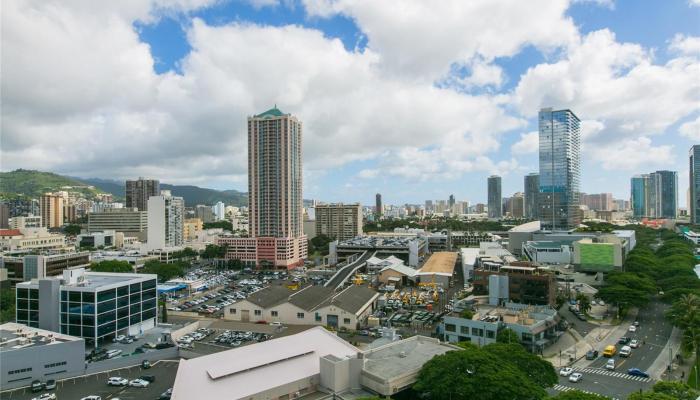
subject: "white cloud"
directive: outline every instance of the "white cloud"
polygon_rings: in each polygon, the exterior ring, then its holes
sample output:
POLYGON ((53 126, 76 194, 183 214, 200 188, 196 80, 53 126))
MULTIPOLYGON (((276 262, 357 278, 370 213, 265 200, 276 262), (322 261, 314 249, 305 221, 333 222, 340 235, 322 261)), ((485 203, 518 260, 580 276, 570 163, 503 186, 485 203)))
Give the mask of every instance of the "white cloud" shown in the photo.
POLYGON ((539 134, 538 130, 533 132, 525 133, 520 134, 520 140, 511 146, 511 153, 516 154, 529 154, 538 152, 539 148, 539 134))
POLYGON ((358 177, 365 179, 372 179, 376 178, 379 174, 380 171, 377 169, 363 169, 358 173, 358 177))
MULTIPOLYGON (((636 143, 637 149, 644 144, 650 145, 646 136, 663 134, 667 128, 686 116, 700 109, 700 79, 700 64, 696 58, 688 57, 675 58, 662 65, 654 64, 651 52, 636 44, 616 42, 613 32, 601 30, 590 33, 582 38, 580 42, 568 49, 561 59, 531 67, 522 77, 515 90, 512 98, 515 105, 526 115, 534 116, 539 108, 549 106, 572 109, 582 120, 582 130, 584 154, 591 159, 605 161, 604 166, 635 164, 635 155, 627 160, 605 160, 612 153, 619 155, 624 144, 636 143)), ((669 147, 648 147, 658 156, 666 155, 669 147)))
POLYGON ((641 168, 649 169, 649 166, 667 166, 674 163, 674 157, 672 153, 673 146, 667 145, 653 146, 650 138, 646 137, 640 137, 635 139, 628 139, 609 145, 601 147, 591 154, 592 160, 601 164, 604 169, 609 170, 618 170, 637 171, 641 168))
POLYGON ((679 131, 682 136, 694 141, 700 141, 700 116, 694 120, 685 123, 680 126, 679 131))
POLYGON ((517 53, 526 45, 533 45, 546 51, 567 45, 575 40, 578 34, 572 19, 566 15, 569 0, 486 0, 474 1, 448 0, 433 2, 410 0, 395 2, 367 0, 303 0, 308 15, 320 17, 328 17, 335 14, 341 14, 353 19, 368 39, 368 48, 381 55, 380 61, 383 69, 392 75, 398 74, 413 79, 434 81, 446 77, 454 65, 469 66, 476 59, 482 59, 489 64, 495 57, 511 56, 517 53))
POLYGON ((692 7, 692 6, 696 6, 700 7, 700 0, 688 0, 688 4, 692 7))
POLYGON ((681 34, 676 34, 670 43, 669 48, 671 50, 678 53, 688 55, 700 55, 700 37, 694 36, 688 36, 681 34))

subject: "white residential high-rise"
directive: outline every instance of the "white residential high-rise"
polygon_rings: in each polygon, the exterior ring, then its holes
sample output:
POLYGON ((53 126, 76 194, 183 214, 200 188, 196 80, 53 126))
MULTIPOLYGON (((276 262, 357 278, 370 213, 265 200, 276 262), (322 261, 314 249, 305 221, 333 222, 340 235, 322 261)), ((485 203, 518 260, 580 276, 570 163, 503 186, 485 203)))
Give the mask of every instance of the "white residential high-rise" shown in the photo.
POLYGON ((184 223, 184 199, 181 197, 174 197, 170 195, 169 191, 162 191, 160 196, 153 196, 148 199, 148 218, 147 249, 150 250, 181 246, 184 241, 183 225, 184 223))
POLYGON ((213 207, 212 205, 212 210, 216 221, 221 221, 225 219, 225 207, 224 203, 219 201, 213 207))

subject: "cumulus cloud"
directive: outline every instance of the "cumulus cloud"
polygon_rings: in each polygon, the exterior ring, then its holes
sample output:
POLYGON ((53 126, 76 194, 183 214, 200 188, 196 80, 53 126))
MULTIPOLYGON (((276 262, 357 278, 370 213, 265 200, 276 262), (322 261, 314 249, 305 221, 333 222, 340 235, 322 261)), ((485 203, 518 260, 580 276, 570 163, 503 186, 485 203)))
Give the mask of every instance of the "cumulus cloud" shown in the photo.
POLYGON ((653 146, 650 138, 646 137, 642 137, 634 139, 628 139, 606 146, 601 147, 598 151, 592 153, 592 160, 601 163, 604 169, 611 170, 619 170, 636 171, 643 167, 647 169, 650 165, 662 166, 666 166, 674 162, 674 158, 672 152, 673 146, 667 145, 653 146))
POLYGON ((685 123, 680 126, 679 131, 682 136, 694 141, 700 141, 700 116, 694 120, 685 123))
POLYGON ((533 132, 525 133, 520 134, 520 140, 511 146, 511 151, 514 154, 529 154, 538 152, 539 148, 539 134, 538 130, 533 132))
POLYGON ((694 36, 688 36, 681 34, 676 34, 669 44, 669 49, 675 52, 686 55, 700 55, 700 37, 694 36))

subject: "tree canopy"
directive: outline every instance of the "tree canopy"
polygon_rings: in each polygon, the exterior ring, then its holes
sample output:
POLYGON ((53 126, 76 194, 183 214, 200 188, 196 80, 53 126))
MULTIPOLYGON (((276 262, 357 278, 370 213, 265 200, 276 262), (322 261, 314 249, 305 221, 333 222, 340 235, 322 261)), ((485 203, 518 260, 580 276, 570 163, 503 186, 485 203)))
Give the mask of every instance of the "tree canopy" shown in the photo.
POLYGON ((484 400, 519 399, 542 399, 547 395, 544 389, 533 380, 512 361, 502 358, 485 347, 480 348, 469 344, 465 350, 453 351, 434 357, 424 365, 412 389, 423 394, 425 398, 433 400, 468 398, 476 398, 484 400))
POLYGON ((629 396, 627 400, 695 400, 700 394, 699 392, 691 388, 687 385, 679 382, 658 381, 653 387, 651 391, 640 393, 634 393, 629 396))
POLYGON ((79 235, 81 232, 81 226, 79 225, 74 224, 70 224, 63 227, 63 231, 66 235, 73 236, 79 235))
POLYGON ((549 399, 554 400, 609 400, 610 398, 602 395, 591 393, 587 393, 577 390, 570 390, 572 391, 561 392, 554 396, 549 399))
POLYGON ((170 263, 162 263, 155 260, 151 260, 146 262, 143 268, 138 272, 146 274, 158 274, 158 282, 164 282, 179 276, 182 276, 184 273, 185 264, 180 262, 170 263))
POLYGON ((499 331, 496 338, 497 339, 497 343, 520 343, 520 340, 516 332, 510 329, 506 328, 499 331))
POLYGON ((536 355, 528 352, 518 343, 494 343, 483 347, 485 351, 494 355, 501 359, 503 363, 512 363, 521 371, 527 375, 530 380, 542 388, 546 388, 558 383, 558 376, 552 364, 536 355))
POLYGON ((97 263, 91 263, 90 270, 94 272, 101 272, 124 273, 133 273, 134 271, 133 266, 126 261, 114 260, 104 260, 97 263))
POLYGON ((212 229, 221 228, 227 231, 233 232, 233 226, 231 222, 224 220, 221 221, 212 222, 204 223, 203 225, 203 229, 212 229))

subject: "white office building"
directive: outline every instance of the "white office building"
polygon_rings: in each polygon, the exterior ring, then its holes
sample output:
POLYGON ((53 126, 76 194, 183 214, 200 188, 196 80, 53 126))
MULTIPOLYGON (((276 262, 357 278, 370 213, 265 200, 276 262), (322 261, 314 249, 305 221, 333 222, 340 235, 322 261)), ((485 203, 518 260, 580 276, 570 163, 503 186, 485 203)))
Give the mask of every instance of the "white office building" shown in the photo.
POLYGON ((171 196, 169 191, 162 191, 160 196, 151 196, 148 201, 148 214, 147 218, 148 222, 147 249, 152 250, 180 246, 184 243, 184 199, 181 197, 175 197, 171 196))
POLYGON ((214 215, 216 221, 221 221, 225 219, 225 206, 223 202, 218 202, 213 206, 212 207, 212 211, 214 215))

